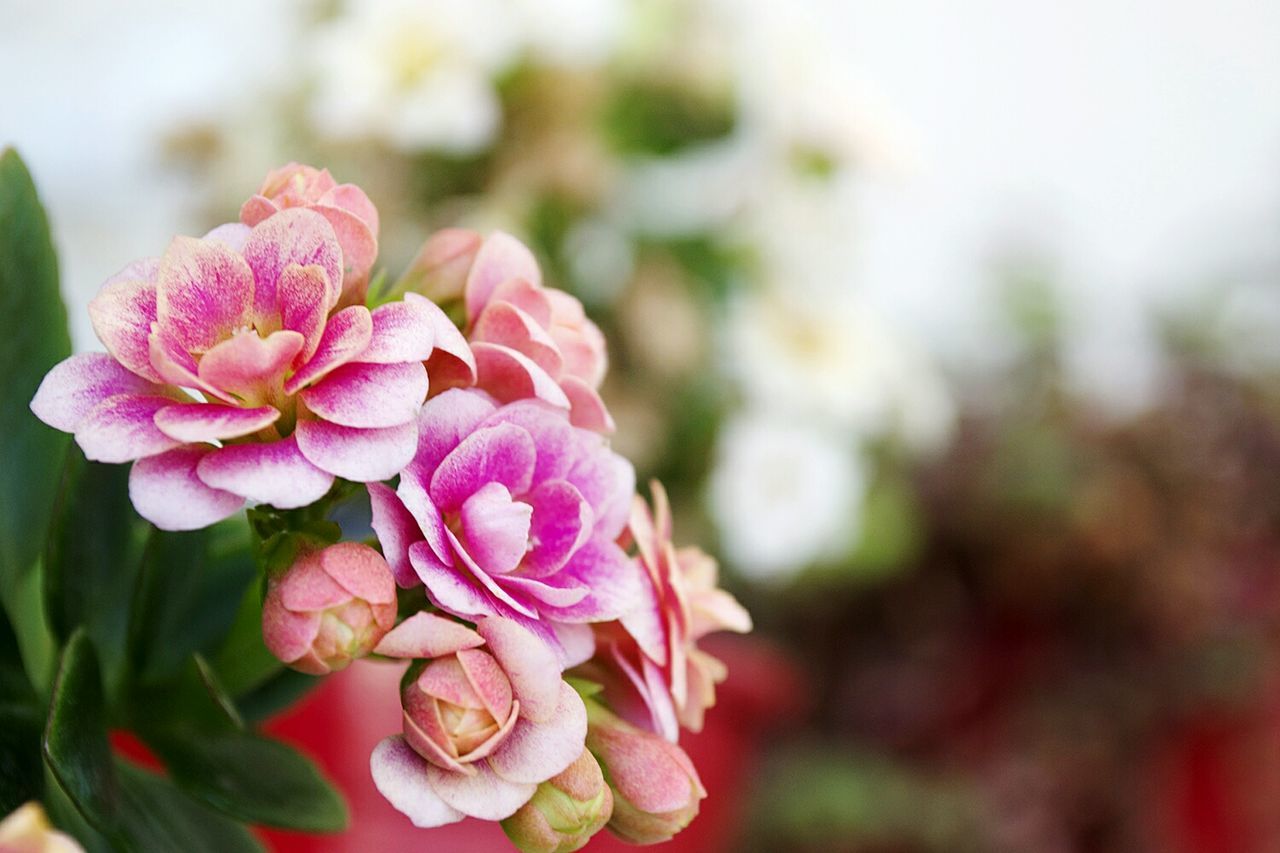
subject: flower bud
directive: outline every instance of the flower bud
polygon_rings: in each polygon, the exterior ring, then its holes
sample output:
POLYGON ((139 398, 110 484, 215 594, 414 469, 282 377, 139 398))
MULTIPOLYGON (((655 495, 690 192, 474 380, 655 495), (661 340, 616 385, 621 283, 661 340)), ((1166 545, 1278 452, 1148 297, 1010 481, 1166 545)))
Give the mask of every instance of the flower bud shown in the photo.
POLYGON ((263 638, 268 649, 291 668, 311 675, 322 675, 344 668, 353 660, 368 654, 394 625, 397 611, 395 582, 386 560, 372 548, 359 543, 343 542, 301 555, 281 577, 270 582, 263 606, 263 638))
POLYGON ((614 799, 613 811, 607 827, 625 842, 638 845, 655 844, 669 840, 693 820, 706 793, 695 768, 685 752, 676 744, 624 722, 595 702, 588 702, 589 727, 586 742, 588 748, 599 762, 614 799))
POLYGON ((393 289, 397 294, 409 291, 419 293, 439 304, 461 299, 470 269, 483 240, 479 233, 465 229, 449 228, 434 233, 427 239, 393 289))
POLYGON ((71 837, 53 829, 39 803, 33 801, 25 804, 0 821, 0 851, 7 853, 84 853, 83 848, 71 837))
POLYGON ((584 750, 578 759, 561 773, 540 784, 531 799, 514 814, 502 822, 504 832, 519 849, 528 853, 568 853, 581 849, 608 821, 613 811, 613 796, 604 779, 598 763, 588 750, 584 750))

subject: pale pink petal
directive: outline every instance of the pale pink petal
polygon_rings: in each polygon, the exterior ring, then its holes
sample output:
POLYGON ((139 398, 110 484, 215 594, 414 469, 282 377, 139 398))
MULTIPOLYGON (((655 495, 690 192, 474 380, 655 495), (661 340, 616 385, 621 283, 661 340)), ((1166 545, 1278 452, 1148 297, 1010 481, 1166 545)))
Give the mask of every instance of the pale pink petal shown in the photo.
POLYGON ((633 465, 616 453, 604 449, 604 441, 599 435, 583 430, 576 430, 581 454, 578 461, 565 478, 575 486, 595 511, 596 519, 595 532, 611 539, 616 538, 622 531, 628 521, 635 490, 635 475, 633 465))
POLYGON ((173 531, 199 529, 215 523, 233 514, 243 506, 244 499, 236 494, 208 487, 196 474, 196 466, 208 449, 183 447, 140 460, 133 465, 129 478, 129 492, 132 503, 140 515, 160 529, 173 531))
POLYGON ((428 482, 443 459, 489 415, 497 409, 491 398, 481 392, 471 390, 451 389, 427 401, 421 409, 419 417, 419 447, 410 469, 421 481, 428 482))
POLYGON ((376 654, 392 657, 405 658, 431 659, 448 655, 463 649, 475 648, 484 645, 484 640, 478 633, 456 621, 424 611, 419 611, 406 619, 384 636, 374 650, 376 654))
POLYGON ((240 212, 240 219, 243 224, 251 227, 277 212, 279 208, 274 202, 259 193, 246 200, 242 206, 240 212))
POLYGON ((363 429, 338 425, 325 420, 299 420, 295 433, 299 448, 307 459, 321 469, 342 478, 359 482, 371 482, 389 479, 401 471, 411 460, 417 445, 417 425, 415 421, 395 426, 375 429, 363 429))
POLYGON ((409 554, 411 562, 426 588, 431 601, 445 611, 464 618, 502 613, 502 611, 476 582, 462 577, 453 567, 441 564, 425 542, 417 542, 410 547, 409 554))
POLYGON ((418 301, 397 301, 380 306, 372 312, 372 336, 368 348, 358 356, 360 361, 374 363, 389 363, 411 361, 424 362, 431 356, 435 337, 433 320, 430 312, 418 301))
POLYGON ((262 633, 265 646, 281 661, 292 663, 304 658, 308 653, 319 632, 322 617, 318 611, 298 612, 288 609, 284 603, 280 585, 273 583, 268 585, 262 608, 262 633))
POLYGON ((641 593, 628 611, 621 616, 620 620, 623 627, 635 640, 643 653, 660 665, 667 665, 667 632, 662 617, 661 605, 652 581, 643 576, 639 585, 641 593))
POLYGON ((564 480, 553 480, 541 483, 527 498, 533 509, 529 536, 533 546, 525 557, 522 566, 521 576, 535 578, 543 577, 559 570, 573 553, 583 545, 591 534, 594 523, 594 513, 577 488, 564 480))
POLYGON ((245 325, 250 320, 253 301, 253 276, 245 260, 222 243, 179 236, 174 238, 164 256, 157 274, 157 322, 166 335, 189 353, 204 352, 245 325))
POLYGON ((488 303, 503 302, 509 303, 529 316, 543 329, 551 329, 553 311, 551 295, 559 292, 523 278, 511 278, 495 288, 488 303))
POLYGON ((422 758, 398 735, 381 740, 370 757, 370 769, 376 787, 392 806, 405 815, 419 828, 431 828, 454 823, 463 819, 464 814, 445 803, 434 791, 429 781, 428 770, 429 764, 422 758))
POLYGON ((420 581, 410 564, 408 555, 410 544, 421 540, 422 532, 412 515, 406 508, 394 491, 379 483, 369 483, 367 487, 372 511, 372 526, 398 585, 403 588, 415 587, 420 581))
POLYGON ((490 300, 495 287, 511 279, 523 279, 536 286, 541 285, 541 274, 535 258, 529 248, 509 234, 497 230, 486 238, 475 258, 465 286, 465 300, 468 322, 473 322, 490 300))
POLYGON ((331 545, 320 552, 320 561, 325 572, 355 598, 374 604, 390 604, 396 601, 395 584, 387 570, 386 561, 375 549, 362 543, 346 541, 331 545))
POLYGON ((532 509, 527 503, 513 500, 509 491, 501 483, 492 482, 486 484, 464 502, 460 514, 462 528, 468 552, 482 569, 490 573, 505 573, 515 568, 524 556, 529 542, 530 520, 532 509))
MULTIPOLYGON (((537 613, 525 603, 516 599, 493 579, 488 573, 478 566, 452 531, 446 527, 445 534, 451 544, 457 560, 468 569, 471 575, 498 604, 500 608, 503 606, 518 614, 532 619, 537 618, 537 613)), ((504 612, 499 608, 498 613, 504 612)))
POLYGON ((215 227, 205 234, 202 239, 215 241, 223 244, 237 253, 241 252, 251 232, 251 228, 246 224, 239 222, 227 223, 215 227))
POLYGON ((239 402, 233 395, 211 385, 199 377, 197 361, 157 327, 152 333, 149 340, 149 353, 152 366, 165 382, 182 387, 197 389, 208 397, 220 400, 233 405, 239 402))
POLYGON ((596 649, 595 633, 589 624, 555 623, 553 627, 559 647, 558 652, 561 656, 561 664, 567 669, 586 662, 593 657, 596 649))
POLYGON ((232 445, 210 452, 200 463, 197 470, 200 477, 207 485, 233 492, 251 500, 284 509, 306 506, 324 496, 332 485, 334 476, 317 468, 300 453, 293 436, 272 443, 232 445))
POLYGON ((278 386, 289 366, 304 344, 304 336, 295 331, 283 330, 274 332, 264 339, 251 329, 234 335, 211 348, 199 361, 198 374, 203 384, 234 395, 243 401, 256 404, 265 403, 278 386))
POLYGON ((278 583, 274 585, 285 608, 295 611, 322 611, 350 600, 351 594, 326 571, 315 554, 295 563, 278 583))
POLYGON ((536 457, 536 449, 530 434, 518 427, 507 423, 476 430, 459 444, 439 465, 430 482, 430 497, 443 512, 457 511, 467 499, 487 483, 500 483, 513 494, 522 494, 529 490, 536 457))
MULTIPOLYGON (((480 709, 484 707, 484 701, 468 678, 460 661, 454 656, 448 656, 430 661, 415 679, 420 702, 428 701, 427 697, 437 698, 466 709, 480 709)), ((412 697, 416 694, 407 692, 408 696, 412 697)), ((418 708, 406 708, 411 711, 418 708)))
POLYGON ((311 356, 285 384, 284 389, 287 394, 295 394, 299 389, 322 378, 335 369, 351 361, 367 348, 371 338, 373 326, 370 312, 362 306, 350 306, 339 311, 329 317, 315 351, 311 356))
POLYGON ((350 212, 364 222, 375 237, 379 231, 379 214, 377 208, 362 189, 354 184, 347 183, 330 187, 318 200, 318 204, 336 207, 350 212))
POLYGON ((251 271, 254 284, 252 310, 259 323, 269 326, 279 313, 277 286, 283 270, 292 263, 302 266, 316 265, 322 268, 329 285, 326 298, 326 311, 338 301, 343 276, 342 253, 332 226, 322 215, 304 208, 290 208, 270 216, 254 227, 243 248, 243 257, 251 271))
POLYGON ((476 365, 474 356, 463 334, 437 305, 419 294, 407 293, 404 298, 405 302, 421 306, 431 316, 434 349, 427 363, 434 393, 438 393, 453 387, 468 387, 474 384, 476 377, 476 365))
POLYGON ((155 282, 150 279, 121 278, 118 274, 116 279, 104 285, 89 305, 89 314, 95 333, 115 359, 135 374, 153 382, 160 382, 161 378, 151 364, 149 339, 152 324, 157 318, 157 299, 155 282))
POLYGON ((431 549, 437 562, 443 565, 452 565, 453 551, 445 533, 445 523, 442 515, 428 494, 425 487, 411 470, 402 472, 396 495, 415 521, 420 533, 420 538, 424 539, 431 549))
POLYGON ((572 376, 561 376, 560 387, 570 402, 570 419, 575 426, 604 434, 612 434, 616 429, 616 424, 598 393, 579 378, 572 376))
POLYGON ((31 411, 48 425, 65 432, 74 432, 96 406, 109 398, 121 395, 138 395, 157 394, 161 389, 122 366, 109 355, 102 353, 84 353, 71 356, 58 364, 46 374, 30 404, 31 411))
POLYGON ((178 446, 181 442, 161 432, 154 422, 155 413, 174 404, 174 399, 167 397, 123 394, 105 400, 93 408, 76 428, 75 438, 88 459, 101 462, 120 463, 158 454, 178 446))
POLYGON ((508 781, 519 783, 540 783, 563 771, 582 754, 587 730, 587 716, 583 700, 571 686, 559 680, 556 709, 541 722, 535 722, 524 714, 510 734, 487 760, 493 771, 508 781))
POLYGON ((511 683, 515 697, 520 701, 524 715, 533 720, 545 720, 555 713, 559 700, 560 678, 561 668, 554 651, 523 627, 511 619, 492 617, 479 620, 476 631, 485 639, 487 647, 506 673, 511 683))
POLYGON ((361 218, 351 212, 337 207, 318 204, 309 207, 326 218, 332 227, 343 253, 344 279, 343 293, 340 299, 340 304, 354 304, 358 301, 363 303, 369 272, 377 255, 378 245, 375 233, 361 218))
POLYGON ((499 665, 490 654, 478 649, 461 649, 456 654, 456 658, 465 673, 470 684, 495 720, 504 721, 511 715, 513 708, 513 695, 510 681, 499 665))
POLYGON ((277 294, 281 324, 284 329, 296 331, 304 337, 304 344, 295 362, 302 365, 312 358, 320 342, 326 327, 327 310, 326 305, 329 283, 322 268, 316 265, 304 266, 290 264, 283 269, 277 283, 277 294))
POLYGON ((428 391, 427 373, 421 363, 390 364, 349 363, 334 370, 319 382, 301 391, 301 398, 310 410, 323 419, 345 426, 365 428, 391 427, 408 423, 416 418, 428 391))
POLYGON ((495 582, 507 591, 514 598, 528 602, 536 609, 543 604, 558 608, 569 607, 578 603, 588 595, 587 587, 555 587, 538 580, 519 576, 503 575, 495 578, 495 582))
POLYGON ((186 403, 169 406, 158 411, 155 416, 156 426, 167 435, 184 443, 207 443, 250 435, 275 423, 280 416, 280 411, 270 406, 247 409, 211 403, 186 403))
POLYGON ((477 771, 474 775, 465 775, 449 771, 424 762, 429 780, 436 794, 449 805, 466 815, 492 821, 502 820, 510 816, 532 796, 537 786, 533 784, 522 784, 509 782, 496 775, 484 761, 473 765, 477 771))
POLYGON ((475 323, 469 337, 473 344, 480 342, 502 345, 519 352, 526 356, 553 378, 559 376, 564 362, 555 343, 543 328, 529 315, 508 302, 493 301, 486 306, 475 323))
POLYGON ((570 406, 568 398, 552 377, 525 355, 502 345, 479 342, 472 344, 472 352, 475 358, 477 370, 477 385, 504 403, 529 398, 537 398, 567 410, 570 406))

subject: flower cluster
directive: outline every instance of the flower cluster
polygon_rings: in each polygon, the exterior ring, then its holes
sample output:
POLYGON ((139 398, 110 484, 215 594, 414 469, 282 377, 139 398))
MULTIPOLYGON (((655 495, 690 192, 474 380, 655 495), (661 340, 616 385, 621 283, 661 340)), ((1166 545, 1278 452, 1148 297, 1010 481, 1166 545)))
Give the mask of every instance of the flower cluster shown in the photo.
POLYGON ((74 355, 50 371, 30 405, 42 421, 73 434, 87 458, 132 464, 129 494, 138 513, 161 529, 182 530, 210 526, 251 502, 267 570, 262 626, 265 645, 284 665, 321 676, 369 654, 409 663, 401 688, 402 731, 383 740, 370 758, 373 781, 387 799, 421 828, 473 817, 497 821, 521 850, 576 850, 604 826, 633 844, 664 841, 692 820, 706 791, 678 741, 680 727, 698 730, 726 668, 697 645, 709 631, 749 631, 750 617, 717 583, 715 561, 698 549, 674 547, 672 515, 662 486, 652 486, 653 511, 636 493, 634 468, 608 442, 615 425, 598 392, 607 368, 605 338, 573 296, 546 286, 532 252, 511 235, 449 230, 429 238, 392 293, 369 293, 380 218, 365 192, 312 167, 291 164, 271 173, 234 222, 198 238, 177 237, 161 257, 137 262, 107 281, 89 311, 106 352, 74 355), (332 536, 338 506, 364 491, 373 529, 332 536), (433 299, 458 307, 459 327, 433 299), (358 540, 371 532, 381 550, 358 540))

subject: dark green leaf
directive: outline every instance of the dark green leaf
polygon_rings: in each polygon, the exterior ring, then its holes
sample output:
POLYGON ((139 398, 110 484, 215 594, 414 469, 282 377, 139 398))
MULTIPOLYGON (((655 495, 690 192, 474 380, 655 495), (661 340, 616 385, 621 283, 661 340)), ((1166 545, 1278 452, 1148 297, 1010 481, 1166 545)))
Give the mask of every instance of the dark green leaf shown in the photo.
POLYGON ((0 705, 0 816, 8 814, 26 801, 37 798, 40 792, 43 769, 40 751, 41 717, 33 706, 4 703, 0 705))
POLYGON ((52 824, 60 830, 71 835, 90 853, 111 853, 112 847, 105 837, 91 827, 73 803, 46 762, 43 767, 44 782, 41 801, 52 824))
POLYGON ((243 729, 243 721, 208 665, 197 656, 193 656, 179 672, 164 681, 135 684, 129 703, 129 722, 145 739, 152 733, 181 728, 191 737, 199 733, 218 733, 243 729))
POLYGON ((58 269, 47 220, 29 173, 16 152, 9 148, 0 155, 0 393, 6 403, 0 407, 0 435, 5 436, 4 463, 0 467, 0 591, 6 602, 18 576, 30 571, 42 549, 67 437, 37 421, 27 407, 45 373, 71 352, 65 312, 58 290, 58 269))
POLYGON ((251 722, 261 721, 276 714, 291 706, 303 696, 322 682, 321 678, 300 673, 290 669, 282 669, 274 676, 248 693, 238 698, 237 705, 244 718, 251 722))
POLYGON ((118 761, 117 766, 123 798, 122 815, 127 848, 144 853, 152 851, 181 851, 185 853, 236 853, 240 851, 262 851, 262 846, 247 828, 212 811, 187 797, 169 781, 151 773, 118 761))
POLYGON ((258 584, 250 584, 246 589, 234 622, 224 642, 211 659, 211 665, 231 696, 241 697, 264 684, 281 671, 283 665, 265 646, 262 637, 262 593, 258 584))

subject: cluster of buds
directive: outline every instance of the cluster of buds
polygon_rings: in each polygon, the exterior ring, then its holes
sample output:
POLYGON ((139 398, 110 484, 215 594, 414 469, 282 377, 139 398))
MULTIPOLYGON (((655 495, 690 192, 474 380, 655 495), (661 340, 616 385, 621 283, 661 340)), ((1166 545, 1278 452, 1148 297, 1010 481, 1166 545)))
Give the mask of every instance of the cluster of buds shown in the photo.
POLYGON ((717 585, 715 561, 700 551, 672 545, 672 515, 660 484, 652 487, 654 510, 636 495, 634 468, 608 446, 614 423, 598 392, 607 367, 604 337, 572 296, 544 285, 533 253, 511 235, 449 230, 429 238, 409 269, 381 304, 367 305, 379 225, 378 212, 363 191, 310 167, 291 164, 272 173, 241 209, 241 219, 198 238, 176 238, 163 256, 134 263, 105 284, 90 313, 107 352, 73 356, 49 372, 31 406, 50 425, 73 433, 89 458, 133 464, 129 492, 139 514, 163 529, 196 529, 224 519, 249 502, 276 521, 275 532, 294 544, 282 566, 269 561, 263 616, 263 641, 284 665, 321 676, 368 655, 409 662, 401 687, 402 727, 375 748, 370 767, 377 789, 418 827, 435 827, 471 817, 500 822, 513 844, 530 851, 576 851, 603 827, 637 845, 667 840, 692 820, 706 791, 678 740, 681 727, 697 731, 725 669, 696 645, 709 631, 750 629, 748 614, 717 585), (378 548, 356 541, 319 541, 301 530, 353 492, 340 481, 365 484, 378 548), (465 317, 456 327, 439 302, 465 317))

